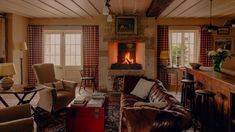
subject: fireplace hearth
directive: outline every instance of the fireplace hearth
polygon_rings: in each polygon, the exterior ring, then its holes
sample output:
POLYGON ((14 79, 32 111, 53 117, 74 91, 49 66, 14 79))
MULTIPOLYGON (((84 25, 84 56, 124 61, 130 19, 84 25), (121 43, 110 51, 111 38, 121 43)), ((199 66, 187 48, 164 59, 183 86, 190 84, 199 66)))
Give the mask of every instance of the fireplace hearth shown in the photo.
POLYGON ((139 65, 136 61, 136 43, 118 43, 118 50, 117 63, 113 63, 111 66, 111 69, 142 69, 142 67, 140 63, 139 65))

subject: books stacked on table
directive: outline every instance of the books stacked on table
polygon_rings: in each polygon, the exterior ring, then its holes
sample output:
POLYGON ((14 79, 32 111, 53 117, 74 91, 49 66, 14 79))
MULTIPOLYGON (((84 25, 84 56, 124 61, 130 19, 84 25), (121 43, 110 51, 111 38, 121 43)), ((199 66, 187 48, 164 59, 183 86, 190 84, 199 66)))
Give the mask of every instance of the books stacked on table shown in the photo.
POLYGON ((104 99, 95 99, 91 98, 87 104, 87 107, 102 107, 104 102, 104 99))
POLYGON ((98 92, 94 92, 91 97, 91 98, 87 104, 87 107, 102 107, 104 103, 106 93, 98 92))
POLYGON ((92 99, 105 99, 105 97, 106 93, 98 92, 96 92, 92 94, 92 99))
POLYGON ((79 96, 75 98, 73 104, 71 105, 78 106, 85 106, 85 105, 87 102, 86 98, 81 96, 79 96))

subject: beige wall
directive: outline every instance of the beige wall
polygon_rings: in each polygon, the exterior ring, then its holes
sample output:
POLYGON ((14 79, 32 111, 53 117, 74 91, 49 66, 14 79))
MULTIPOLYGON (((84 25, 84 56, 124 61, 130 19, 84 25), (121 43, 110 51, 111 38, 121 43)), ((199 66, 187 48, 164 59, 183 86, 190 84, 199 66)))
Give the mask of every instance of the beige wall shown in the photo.
POLYGON ((7 14, 7 48, 8 52, 7 57, 7 62, 13 62, 15 66, 16 74, 14 77, 14 82, 19 85, 21 77, 19 76, 21 75, 20 70, 20 58, 23 57, 23 72, 24 82, 27 82, 27 53, 25 52, 23 53, 17 49, 16 48, 20 43, 28 41, 27 40, 27 31, 28 19, 24 17, 12 14, 7 14))

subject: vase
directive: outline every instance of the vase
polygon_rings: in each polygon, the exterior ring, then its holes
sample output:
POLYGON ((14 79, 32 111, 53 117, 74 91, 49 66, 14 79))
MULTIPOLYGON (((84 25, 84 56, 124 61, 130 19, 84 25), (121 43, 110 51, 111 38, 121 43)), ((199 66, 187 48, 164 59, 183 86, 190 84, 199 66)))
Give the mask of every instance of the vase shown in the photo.
POLYGON ((213 67, 214 71, 219 72, 221 71, 221 67, 222 61, 217 59, 213 59, 213 67))

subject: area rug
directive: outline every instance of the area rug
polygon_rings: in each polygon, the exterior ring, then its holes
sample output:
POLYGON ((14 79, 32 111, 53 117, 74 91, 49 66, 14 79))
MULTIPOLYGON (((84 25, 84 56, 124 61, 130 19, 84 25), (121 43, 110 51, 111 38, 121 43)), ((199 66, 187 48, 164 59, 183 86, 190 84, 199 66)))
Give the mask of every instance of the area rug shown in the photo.
MULTIPOLYGON (((35 121, 37 124, 37 131, 40 132, 66 132, 66 125, 65 121, 66 117, 66 113, 65 109, 58 112, 53 115, 39 108, 36 109, 40 112, 40 116, 35 116, 35 121)), ((109 102, 105 108, 105 132, 118 132, 119 122, 119 114, 120 104, 117 102, 109 102)))

